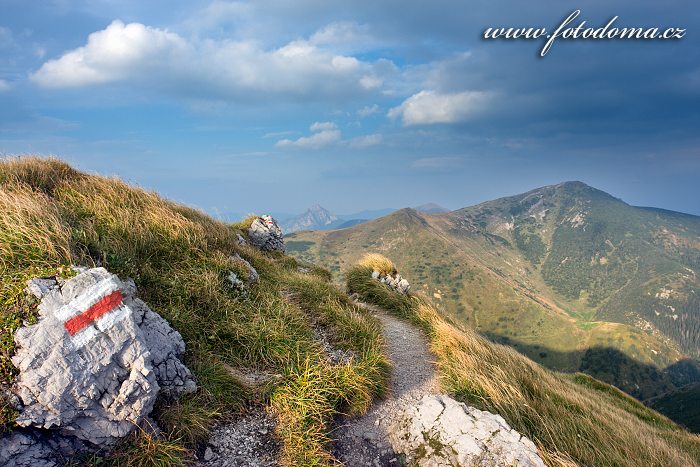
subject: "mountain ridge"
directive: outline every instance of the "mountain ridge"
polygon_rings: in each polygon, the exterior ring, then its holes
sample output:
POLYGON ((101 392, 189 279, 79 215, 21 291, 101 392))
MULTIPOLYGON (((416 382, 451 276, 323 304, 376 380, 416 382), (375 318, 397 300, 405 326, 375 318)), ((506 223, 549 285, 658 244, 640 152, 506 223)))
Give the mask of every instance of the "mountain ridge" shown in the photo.
POLYGON ((297 257, 319 262, 339 275, 365 250, 371 249, 392 257, 407 277, 436 301, 442 314, 477 329, 497 342, 509 344, 547 367, 567 371, 583 370, 616 385, 644 400, 697 380, 691 371, 685 380, 678 380, 674 363, 690 357, 695 363, 699 355, 700 317, 694 300, 700 290, 696 272, 700 265, 700 216, 632 206, 622 200, 579 181, 559 183, 440 214, 402 210, 370 222, 333 233, 311 232, 290 236, 288 242, 297 257), (604 361, 609 357, 615 360, 613 366, 604 361))

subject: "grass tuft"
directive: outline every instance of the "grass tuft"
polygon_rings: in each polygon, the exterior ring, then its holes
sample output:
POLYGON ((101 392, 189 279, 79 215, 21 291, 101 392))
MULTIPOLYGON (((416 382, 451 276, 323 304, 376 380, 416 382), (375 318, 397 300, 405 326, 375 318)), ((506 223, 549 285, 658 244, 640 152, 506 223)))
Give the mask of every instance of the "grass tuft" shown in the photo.
POLYGON ((381 254, 375 253, 368 253, 361 258, 358 263, 359 266, 367 267, 384 275, 390 274, 395 276, 397 270, 393 262, 381 254))
POLYGON ((94 459, 95 464, 104 463, 121 467, 159 467, 184 466, 190 464, 192 456, 190 451, 181 446, 178 440, 171 440, 158 434, 154 427, 139 428, 125 440, 117 450, 105 459, 94 459))

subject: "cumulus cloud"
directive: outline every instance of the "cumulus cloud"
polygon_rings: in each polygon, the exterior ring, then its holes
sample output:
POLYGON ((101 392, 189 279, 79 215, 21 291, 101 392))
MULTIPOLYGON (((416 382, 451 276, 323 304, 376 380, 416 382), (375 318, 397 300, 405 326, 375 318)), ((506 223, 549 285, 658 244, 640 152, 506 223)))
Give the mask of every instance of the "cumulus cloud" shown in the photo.
POLYGON ((458 93, 441 94, 434 91, 423 90, 407 99, 400 105, 391 109, 387 115, 391 118, 401 118, 404 126, 444 123, 453 123, 465 121, 484 109, 491 97, 489 93, 474 91, 466 91, 458 93))
POLYGON ((53 88, 77 87, 114 82, 125 82, 150 85, 164 91, 193 94, 197 97, 229 98, 238 96, 245 97, 257 92, 262 95, 281 94, 306 97, 365 93, 380 86, 378 63, 372 63, 339 53, 324 44, 333 43, 331 30, 322 30, 309 40, 296 40, 276 48, 264 49, 255 41, 243 41, 204 39, 187 39, 173 32, 136 23, 125 24, 120 21, 115 21, 103 30, 90 34, 85 45, 46 62, 30 77, 42 87, 53 88))
POLYGON ((186 41, 176 34, 164 30, 148 27, 139 23, 124 24, 120 21, 114 21, 106 29, 90 34, 86 45, 73 50, 56 59, 48 61, 30 77, 41 86, 51 88, 73 87, 112 82, 146 75, 161 68, 173 68, 175 63, 187 60, 192 51, 186 41))

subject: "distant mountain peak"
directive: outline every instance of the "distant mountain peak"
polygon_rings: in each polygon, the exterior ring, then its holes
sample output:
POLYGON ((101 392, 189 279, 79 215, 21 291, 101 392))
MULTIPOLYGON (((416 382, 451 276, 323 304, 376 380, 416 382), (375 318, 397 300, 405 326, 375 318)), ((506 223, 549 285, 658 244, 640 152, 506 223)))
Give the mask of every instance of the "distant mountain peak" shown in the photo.
POLYGON ((413 209, 417 211, 429 213, 440 213, 449 212, 450 210, 439 205, 436 203, 431 202, 414 207, 413 209))
POLYGON ((283 232, 286 234, 304 230, 313 230, 324 229, 338 220, 337 216, 318 204, 314 204, 304 212, 304 213, 287 220, 282 225, 283 232))

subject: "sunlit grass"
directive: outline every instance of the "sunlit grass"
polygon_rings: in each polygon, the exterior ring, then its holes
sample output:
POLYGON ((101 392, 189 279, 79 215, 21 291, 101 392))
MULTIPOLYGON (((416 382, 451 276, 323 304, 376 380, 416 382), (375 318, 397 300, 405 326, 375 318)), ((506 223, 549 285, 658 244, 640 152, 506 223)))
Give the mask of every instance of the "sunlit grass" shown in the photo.
MULTIPOLYGON (((71 264, 86 266, 102 265, 122 277, 134 278, 141 298, 181 333, 187 345, 186 361, 198 380, 199 391, 176 402, 159 401, 154 416, 164 432, 161 438, 138 432, 110 458, 122 465, 176 465, 191 461, 192 451, 206 441, 210 429, 222 418, 232 418, 252 404, 261 404, 279 417, 277 433, 283 442, 281 459, 289 465, 308 465, 307 459, 320 464, 333 462, 327 445, 330 420, 339 412, 361 413, 385 388, 387 364, 382 352, 381 333, 374 317, 354 306, 330 282, 330 272, 309 266, 306 274, 299 272, 298 261, 277 253, 265 253, 238 243, 238 235, 245 236, 252 217, 234 226, 217 221, 196 210, 172 203, 151 192, 127 185, 120 180, 79 173, 61 161, 35 158, 0 160, 0 380, 11 382, 16 374, 10 360, 14 350, 13 334, 17 327, 36 316, 35 305, 26 301, 24 290, 27 279, 68 270, 71 264), (322 326, 337 346, 350 351, 357 357, 343 365, 333 365, 327 360, 314 336, 313 326, 322 326), (230 289, 226 277, 231 270, 246 278, 239 262, 230 259, 236 253, 255 266, 261 277, 257 284, 248 284, 246 294, 230 289), (248 387, 239 377, 251 369, 281 376, 259 387, 248 387), (297 299, 291 300, 283 292, 295 291, 297 299)), ((12 426, 14 414, 11 410, 2 410, 2 430, 12 426)))

